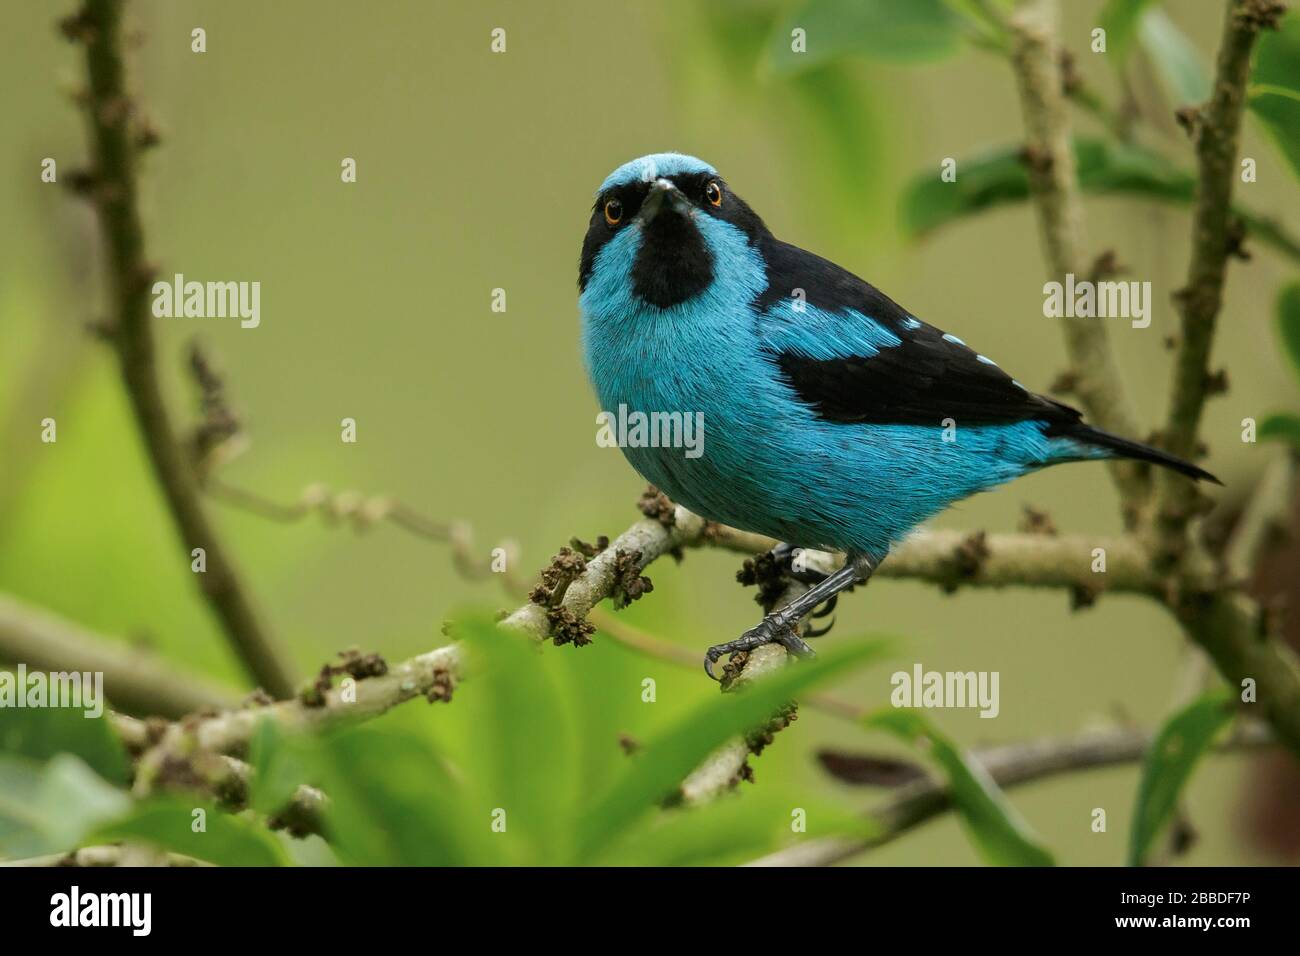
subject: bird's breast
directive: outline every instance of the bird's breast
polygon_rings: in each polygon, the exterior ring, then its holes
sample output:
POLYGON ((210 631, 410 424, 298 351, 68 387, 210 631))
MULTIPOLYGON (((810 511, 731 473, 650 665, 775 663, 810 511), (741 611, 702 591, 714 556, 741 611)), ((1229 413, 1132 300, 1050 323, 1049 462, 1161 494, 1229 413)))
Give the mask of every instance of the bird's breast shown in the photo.
POLYGON ((704 318, 651 309, 620 322, 587 320, 585 335, 586 359, 603 420, 603 444, 616 443, 638 472, 689 508, 713 518, 725 509, 718 497, 734 494, 740 476, 749 471, 750 452, 770 425, 758 411, 754 398, 765 387, 760 378, 764 372, 751 317, 743 307, 722 315, 716 313, 704 318))
POLYGON ((756 374, 757 346, 751 317, 741 308, 724 317, 712 315, 705 321, 660 310, 646 309, 639 315, 629 316, 620 321, 588 321, 585 338, 586 361, 593 384, 604 411, 621 404, 645 412, 698 412, 730 419, 738 413, 738 400, 749 378, 756 374))

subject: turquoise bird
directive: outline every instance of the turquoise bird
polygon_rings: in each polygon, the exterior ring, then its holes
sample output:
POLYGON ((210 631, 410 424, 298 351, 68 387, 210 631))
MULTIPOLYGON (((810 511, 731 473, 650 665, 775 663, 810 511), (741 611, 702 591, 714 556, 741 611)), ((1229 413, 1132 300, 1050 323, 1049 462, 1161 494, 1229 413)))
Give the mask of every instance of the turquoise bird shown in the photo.
POLYGON ((659 422, 700 421, 703 437, 696 448, 675 447, 667 427, 632 433, 621 449, 634 469, 680 504, 708 519, 775 538, 787 547, 844 551, 846 565, 736 639, 708 649, 704 663, 709 675, 722 655, 776 641, 798 656, 812 653, 796 629, 801 618, 848 587, 867 580, 901 538, 955 502, 1052 464, 1121 457, 1161 465, 1196 479, 1218 480, 1191 462, 1085 424, 1079 411, 1027 388, 961 339, 918 319, 874 286, 827 260, 778 239, 711 165, 691 156, 663 152, 631 161, 612 171, 599 188, 581 253, 578 283, 586 364, 602 411, 659 422))

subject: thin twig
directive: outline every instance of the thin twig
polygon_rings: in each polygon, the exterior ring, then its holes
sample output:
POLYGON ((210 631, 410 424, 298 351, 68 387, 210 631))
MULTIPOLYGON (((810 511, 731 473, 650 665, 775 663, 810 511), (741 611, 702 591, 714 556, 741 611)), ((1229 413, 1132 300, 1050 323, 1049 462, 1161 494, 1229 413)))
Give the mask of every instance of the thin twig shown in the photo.
POLYGON ((502 571, 496 571, 494 557, 479 554, 475 546, 471 526, 465 521, 437 521, 388 495, 366 496, 354 491, 332 493, 321 483, 312 484, 303 489, 297 501, 286 504, 251 490, 233 485, 211 473, 203 478, 203 489, 215 499, 261 517, 281 523, 299 523, 315 513, 331 526, 346 521, 358 534, 381 522, 387 522, 422 539, 449 545, 455 569, 468 580, 479 581, 498 573, 507 592, 522 597, 528 586, 518 578, 517 571, 520 556, 518 543, 510 539, 500 543, 502 571))
MULTIPOLYGON (((1240 238, 1234 239, 1231 205, 1237 166, 1238 146, 1252 51, 1262 28, 1275 23, 1285 8, 1275 0, 1231 0, 1227 8, 1210 101, 1201 108, 1193 125, 1198 173, 1193 219, 1193 244, 1186 285, 1175 296, 1181 319, 1168 416, 1162 438, 1168 451, 1187 458, 1196 458, 1199 426, 1210 383, 1209 356, 1221 307, 1228 260, 1240 238)), ((1157 486, 1156 548, 1158 560, 1167 565, 1176 564, 1185 549, 1187 525, 1197 511, 1198 491, 1193 484, 1171 473, 1160 476, 1157 486)))
MULTIPOLYGON (((1019 8, 1009 22, 1013 39, 1012 61, 1027 134, 1025 160, 1046 254, 1050 279, 1064 283, 1066 274, 1082 275, 1086 268, 1083 213, 1071 140, 1070 118, 1063 87, 1059 50, 1055 35, 1056 9, 1054 0, 1031 0, 1019 8)), ((1111 349, 1106 324, 1094 319, 1062 318, 1062 323, 1074 392, 1096 425, 1122 435, 1135 436, 1138 432, 1111 349)), ((1137 505, 1146 493, 1146 479, 1133 462, 1116 460, 1109 463, 1111 473, 1129 509, 1129 524, 1135 520, 1137 505)))
MULTIPOLYGON (((1067 738, 1036 740, 981 749, 968 756, 983 766, 1003 790, 1052 776, 1095 768, 1137 762, 1144 757, 1152 739, 1151 732, 1127 727, 1099 732, 1090 732, 1067 738)), ((831 838, 807 841, 751 862, 750 866, 825 866, 841 862, 892 841, 955 807, 946 782, 929 777, 901 786, 892 797, 867 815, 875 829, 871 836, 857 839, 831 838)), ((1244 725, 1216 749, 1224 753, 1265 746, 1271 741, 1267 730, 1263 725, 1244 725)))
POLYGON ((293 676, 260 622, 231 559, 202 506, 191 462, 178 442, 162 395, 150 322, 149 291, 155 269, 146 261, 144 236, 137 205, 135 105, 127 93, 124 67, 120 0, 86 0, 80 13, 65 25, 65 32, 84 44, 89 84, 86 105, 94 167, 89 192, 98 215, 104 245, 112 304, 112 318, 107 331, 119 361, 122 378, 156 477, 166 498, 187 554, 197 547, 205 551, 206 571, 195 576, 198 586, 253 679, 273 695, 284 698, 293 693, 293 676))

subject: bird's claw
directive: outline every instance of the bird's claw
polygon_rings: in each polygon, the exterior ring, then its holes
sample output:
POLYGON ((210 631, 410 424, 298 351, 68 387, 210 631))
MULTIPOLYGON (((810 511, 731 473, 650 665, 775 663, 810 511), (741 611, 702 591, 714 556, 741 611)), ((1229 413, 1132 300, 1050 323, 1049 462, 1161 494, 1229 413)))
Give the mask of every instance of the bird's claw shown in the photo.
POLYGON ((733 641, 711 647, 705 653, 704 668, 711 679, 720 680, 714 672, 713 666, 722 656, 750 650, 771 643, 779 643, 794 657, 815 657, 815 650, 795 632, 795 625, 768 617, 733 641))
MULTIPOLYGON (((783 542, 776 545, 769 553, 777 566, 786 577, 809 586, 814 586, 826 580, 828 575, 812 568, 803 566, 796 556, 803 550, 788 543, 783 542)), ((825 618, 834 612, 839 594, 832 596, 809 616, 813 618, 825 618)), ((835 622, 833 618, 823 627, 810 626, 803 635, 808 638, 817 638, 829 633, 835 622)), ((851 586, 845 590, 853 590, 851 586)))

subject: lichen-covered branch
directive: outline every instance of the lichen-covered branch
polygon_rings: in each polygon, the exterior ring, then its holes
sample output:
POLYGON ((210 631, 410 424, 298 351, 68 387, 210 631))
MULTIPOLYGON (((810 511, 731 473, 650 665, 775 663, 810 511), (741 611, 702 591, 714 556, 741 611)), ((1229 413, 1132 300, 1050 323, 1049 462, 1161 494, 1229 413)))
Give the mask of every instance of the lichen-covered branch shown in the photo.
MULTIPOLYGON (((356 681, 354 702, 348 703, 338 689, 325 690, 312 705, 298 699, 190 719, 168 725, 158 735, 142 722, 116 717, 118 730, 134 749, 145 752, 137 775, 138 785, 147 791, 168 758, 200 750, 226 754, 242 754, 258 721, 269 717, 290 727, 317 728, 372 717, 416 696, 444 700, 461 675, 461 651, 453 643, 392 667, 386 674, 356 681)), ((596 604, 616 593, 622 573, 620 555, 638 554, 637 571, 661 557, 686 547, 709 545, 750 553, 769 549, 774 541, 707 523, 684 509, 666 507, 657 517, 638 522, 579 566, 554 606, 531 601, 506 618, 504 625, 542 640, 553 636, 553 626, 594 628, 586 619, 596 604)), ((1245 673, 1258 679, 1262 711, 1282 739, 1298 750, 1300 702, 1293 691, 1300 686, 1293 663, 1271 642, 1245 643, 1223 635, 1237 635, 1248 623, 1241 615, 1224 623, 1214 601, 1188 624, 1225 674, 1245 673)), ((963 558, 958 583, 993 585, 1014 583, 1020 568, 1057 564, 1052 582, 1069 587, 1081 585, 1076 565, 1091 564, 1098 541, 1033 534, 990 535, 972 573, 969 557, 963 558)), ((928 531, 909 540, 896 555, 901 566, 916 577, 942 584, 956 582, 952 555, 971 540, 968 534, 928 531)), ((745 741, 725 745, 683 782, 681 797, 688 803, 702 802, 730 787, 743 774, 750 748, 745 741)), ((1109 588, 1148 594, 1161 594, 1160 582, 1142 560, 1143 551, 1129 538, 1108 540, 1109 588)), ((785 650, 773 646, 748 655, 737 682, 760 678, 763 671, 785 663, 785 650)), ((859 715, 852 706, 828 698, 827 708, 851 718, 859 715)), ((921 795, 909 808, 928 807, 933 797, 921 795)), ((1050 583, 1040 569, 1039 583, 1050 583)))
POLYGON ((704 520, 678 506, 661 519, 650 518, 637 522, 592 558, 584 562, 585 568, 566 585, 559 600, 549 605, 530 601, 505 619, 504 625, 545 640, 558 628, 581 628, 590 610, 602 600, 613 595, 618 578, 619 555, 638 555, 637 566, 642 569, 661 557, 700 542, 708 529, 704 520))
MULTIPOLYGON (((689 805, 699 805, 714 799, 746 779, 753 779, 748 757, 758 755, 774 733, 786 726, 792 718, 785 714, 774 714, 767 728, 758 729, 749 737, 736 738, 726 743, 711 755, 682 782, 680 793, 683 802, 689 805)), ((747 652, 739 665, 729 663, 724 673, 722 691, 728 693, 743 693, 747 685, 764 678, 791 663, 786 648, 770 643, 747 652)), ((806 585, 791 580, 776 603, 783 606, 796 599, 806 590, 806 585)))
POLYGON ((121 0, 86 0, 80 12, 64 22, 64 33, 84 46, 89 83, 85 100, 93 165, 84 187, 96 210, 104 245, 111 307, 105 331, 114 348, 133 413, 155 475, 167 501, 184 547, 177 560, 199 547, 205 551, 206 572, 194 575, 198 586, 253 679, 275 697, 288 697, 293 691, 293 678, 259 619, 230 556, 204 510, 192 466, 176 436, 163 397, 156 364, 154 339, 150 325, 149 291, 154 271, 146 259, 144 235, 137 204, 136 164, 140 145, 135 103, 128 93, 123 56, 121 0))
MULTIPOLYGON (((1081 199, 1071 140, 1070 119, 1061 69, 1061 58, 1056 36, 1056 6, 1054 0, 1030 0, 1022 5, 1009 20, 1012 36, 1012 62, 1026 130, 1025 161, 1051 280, 1064 282, 1066 274, 1081 276, 1087 268, 1081 199)), ((1062 318, 1072 390, 1096 425, 1122 435, 1135 436, 1139 433, 1110 346, 1107 327, 1101 320, 1062 318)), ((1108 463, 1113 477, 1129 509, 1130 525, 1136 517, 1136 505, 1146 493, 1147 482, 1133 462, 1118 460, 1108 463)))
POLYGON ((439 700, 448 698, 460 674, 462 655, 458 644, 449 644, 388 668, 386 673, 357 680, 347 689, 341 686, 322 691, 312 702, 297 697, 266 705, 257 705, 213 715, 199 715, 171 724, 151 752, 190 751, 195 747, 216 753, 235 754, 243 752, 259 721, 270 718, 288 729, 315 730, 373 718, 406 701, 417 698, 439 700))
MULTIPOLYGON (((1016 534, 977 536, 955 532, 926 532, 909 539, 882 565, 879 573, 928 581, 944 586, 1011 586, 1022 573, 1030 584, 1085 590, 1091 595, 1104 591, 1153 594, 1161 583, 1152 577, 1135 544, 1128 539, 1016 534), (1106 549, 1106 573, 1094 573, 1097 546, 1106 549), (892 572, 886 571, 897 558, 898 564, 892 572)), ((664 515, 639 521, 576 569, 555 603, 528 602, 506 617, 502 625, 539 639, 558 638, 561 643, 585 642, 596 627, 586 619, 595 605, 615 595, 620 582, 620 555, 638 555, 635 567, 641 571, 663 556, 691 547, 713 546, 746 553, 767 551, 775 541, 707 522, 683 508, 670 506, 664 515)), ((372 716, 460 677, 460 651, 454 643, 394 666, 386 676, 357 681, 357 702, 344 703, 335 689, 324 694, 322 706, 308 707, 296 698, 263 707, 195 719, 186 725, 199 746, 221 752, 238 751, 247 741, 259 717, 268 716, 295 726, 316 726, 372 716)))

